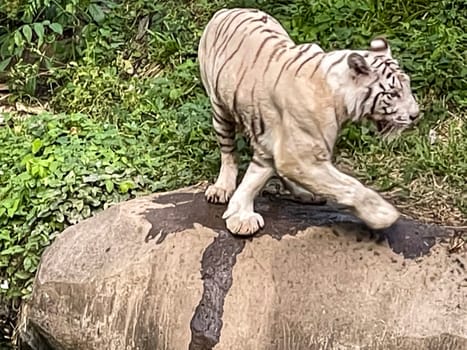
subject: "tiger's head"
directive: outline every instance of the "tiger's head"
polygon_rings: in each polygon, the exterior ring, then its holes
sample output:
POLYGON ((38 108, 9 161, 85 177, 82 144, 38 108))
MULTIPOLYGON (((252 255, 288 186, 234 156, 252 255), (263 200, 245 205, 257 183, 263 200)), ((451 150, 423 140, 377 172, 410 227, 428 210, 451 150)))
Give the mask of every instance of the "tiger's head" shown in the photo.
POLYGON ((377 127, 381 134, 386 135, 401 131, 407 128, 417 121, 419 116, 419 107, 411 90, 410 79, 408 75, 402 71, 397 61, 392 58, 391 51, 388 42, 382 38, 376 38, 370 42, 370 49, 359 53, 353 52, 348 56, 347 61, 351 71, 352 78, 357 84, 359 92, 357 98, 362 100, 355 106, 360 110, 356 111, 359 117, 366 117, 375 121, 377 127))

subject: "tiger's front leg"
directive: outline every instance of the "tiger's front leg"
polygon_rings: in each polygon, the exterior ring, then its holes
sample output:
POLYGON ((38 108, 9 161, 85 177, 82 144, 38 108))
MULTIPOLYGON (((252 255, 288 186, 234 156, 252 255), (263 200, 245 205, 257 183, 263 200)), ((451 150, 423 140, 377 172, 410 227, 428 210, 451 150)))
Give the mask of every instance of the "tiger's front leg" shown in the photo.
POLYGON ((223 219, 226 219, 226 225, 229 231, 234 234, 243 235, 252 235, 264 226, 264 221, 261 215, 254 211, 254 199, 262 188, 275 172, 271 163, 262 159, 255 154, 240 184, 231 198, 227 209, 223 215, 223 219))

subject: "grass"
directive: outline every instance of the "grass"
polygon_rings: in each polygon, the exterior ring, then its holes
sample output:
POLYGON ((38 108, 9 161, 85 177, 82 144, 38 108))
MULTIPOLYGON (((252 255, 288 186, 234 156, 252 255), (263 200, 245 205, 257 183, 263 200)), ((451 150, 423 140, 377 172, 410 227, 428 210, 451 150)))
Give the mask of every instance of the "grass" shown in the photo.
MULTIPOLYGON (((342 48, 366 48, 372 37, 383 34, 389 39, 394 55, 412 78, 413 87, 422 108, 423 117, 420 123, 397 140, 385 141, 377 137, 371 124, 347 125, 342 132, 335 153, 337 166, 381 192, 399 207, 403 213, 424 221, 465 228, 467 213, 466 180, 467 176, 467 77, 466 42, 467 12, 461 0, 432 2, 427 0, 355 1, 342 0, 252 1, 213 0, 156 2, 147 0, 99 1, 76 0, 66 9, 65 1, 50 2, 43 0, 16 0, 0 7, 0 111, 0 145, 0 301, 11 303, 30 295, 32 280, 42 252, 63 229, 115 203, 156 191, 167 190, 205 180, 213 180, 218 170, 219 154, 210 121, 210 106, 199 80, 196 58, 197 43, 205 24, 218 8, 238 6, 262 8, 278 18, 297 42, 315 41, 327 50, 342 48), (44 111, 37 114, 31 107, 44 111)), ((244 139, 238 138, 243 170, 248 160, 248 149, 244 139)))

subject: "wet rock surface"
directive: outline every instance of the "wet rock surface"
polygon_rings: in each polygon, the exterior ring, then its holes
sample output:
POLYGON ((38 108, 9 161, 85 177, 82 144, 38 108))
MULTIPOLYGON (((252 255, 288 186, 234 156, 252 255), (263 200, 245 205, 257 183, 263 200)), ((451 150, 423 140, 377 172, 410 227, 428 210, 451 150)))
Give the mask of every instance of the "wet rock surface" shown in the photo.
POLYGON ((303 349, 467 349, 467 296, 466 257, 463 252, 451 255, 436 242, 449 234, 439 227, 401 219, 391 228, 372 233, 357 218, 330 205, 307 205, 270 197, 258 198, 255 209, 265 217, 266 227, 252 238, 237 238, 226 231, 222 215, 225 206, 208 204, 204 199, 203 187, 193 187, 125 202, 64 231, 44 255, 36 278, 33 296, 22 312, 20 333, 23 345, 33 349, 186 349, 194 350, 225 349, 259 350, 303 349))

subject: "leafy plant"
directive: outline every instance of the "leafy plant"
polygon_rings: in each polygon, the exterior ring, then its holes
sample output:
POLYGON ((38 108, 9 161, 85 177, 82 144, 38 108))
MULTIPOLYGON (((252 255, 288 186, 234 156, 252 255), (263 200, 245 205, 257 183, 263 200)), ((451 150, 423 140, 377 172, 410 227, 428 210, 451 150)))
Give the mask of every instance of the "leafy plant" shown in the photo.
POLYGON ((42 249, 63 229, 114 203, 142 194, 191 183, 214 171, 218 156, 211 151, 215 145, 213 139, 208 133, 207 104, 191 102, 180 105, 179 113, 163 112, 153 120, 140 123, 133 121, 123 122, 119 127, 109 123, 98 123, 82 114, 33 116, 23 121, 7 119, 9 126, 0 129, 0 142, 6 146, 1 148, 0 181, 2 185, 0 192, 0 279, 9 281, 9 288, 2 291, 10 297, 27 295, 42 249))
POLYGON ((52 67, 61 66, 71 59, 76 59, 82 55, 82 50, 86 45, 88 26, 104 21, 105 11, 115 6, 114 2, 106 0, 74 0, 70 1, 56 0, 14 0, 0 3, 0 77, 9 81, 12 85, 12 89, 22 95, 35 96, 40 68, 48 72, 52 67), (16 74, 4 74, 11 65, 16 74), (19 83, 24 75, 29 82, 25 85, 19 83))

